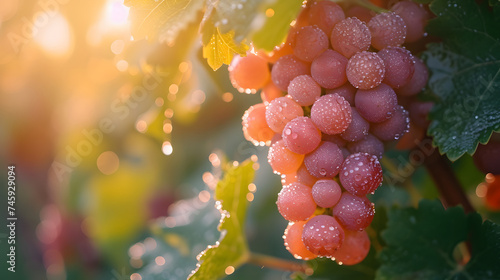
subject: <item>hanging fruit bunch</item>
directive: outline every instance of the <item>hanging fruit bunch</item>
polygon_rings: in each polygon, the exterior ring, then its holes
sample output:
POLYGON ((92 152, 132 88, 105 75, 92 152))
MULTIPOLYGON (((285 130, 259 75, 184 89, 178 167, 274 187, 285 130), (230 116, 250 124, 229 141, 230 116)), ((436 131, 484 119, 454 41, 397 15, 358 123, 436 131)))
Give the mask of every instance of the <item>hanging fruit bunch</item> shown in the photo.
POLYGON ((284 234, 285 246, 295 258, 308 260, 318 257, 332 258, 340 264, 352 265, 364 260, 370 248, 370 240, 365 230, 373 220, 375 209, 367 196, 374 193, 381 184, 383 178, 380 160, 384 152, 384 144, 400 139, 410 130, 406 140, 397 146, 411 148, 416 139, 423 138, 428 124, 426 117, 433 104, 416 101, 415 96, 427 85, 428 71, 423 62, 409 50, 410 46, 418 50, 418 41, 425 39, 424 27, 429 17, 426 6, 409 1, 402 1, 390 6, 390 10, 375 9, 377 13, 365 7, 347 3, 340 5, 330 1, 308 1, 291 28, 286 41, 271 54, 265 54, 256 50, 249 51, 245 57, 236 57, 229 68, 231 82, 240 92, 255 93, 261 89, 262 102, 249 108, 243 116, 243 131, 246 139, 257 145, 269 145, 268 161, 274 172, 281 175, 283 186, 277 197, 277 206, 280 213, 289 223, 284 234))

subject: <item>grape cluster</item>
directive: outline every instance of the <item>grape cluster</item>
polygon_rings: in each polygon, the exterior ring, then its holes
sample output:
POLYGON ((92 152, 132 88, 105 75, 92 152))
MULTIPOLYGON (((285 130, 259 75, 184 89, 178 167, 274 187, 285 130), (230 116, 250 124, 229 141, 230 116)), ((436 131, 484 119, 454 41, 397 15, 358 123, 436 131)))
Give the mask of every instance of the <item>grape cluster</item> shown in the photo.
POLYGON ((295 257, 308 260, 318 257, 327 257, 348 265, 359 263, 367 256, 370 246, 370 240, 365 230, 373 220, 375 210, 367 195, 375 192, 382 182, 382 168, 379 160, 384 152, 384 143, 399 139, 412 128, 410 117, 413 111, 421 131, 427 126, 425 116, 433 105, 429 103, 408 102, 427 84, 428 74, 424 63, 402 45, 424 38, 424 25, 428 17, 427 11, 422 5, 407 1, 398 2, 387 12, 375 14, 359 6, 342 6, 330 1, 309 1, 289 31, 287 41, 270 56, 254 51, 243 57, 236 58, 229 67, 231 83, 241 92, 254 93, 261 89, 262 103, 249 107, 243 118, 243 131, 246 138, 255 144, 269 146, 268 161, 275 173, 281 174, 283 187, 277 197, 277 206, 281 215, 290 222, 284 233, 285 246, 295 257), (408 112, 403 105, 416 107, 408 112))

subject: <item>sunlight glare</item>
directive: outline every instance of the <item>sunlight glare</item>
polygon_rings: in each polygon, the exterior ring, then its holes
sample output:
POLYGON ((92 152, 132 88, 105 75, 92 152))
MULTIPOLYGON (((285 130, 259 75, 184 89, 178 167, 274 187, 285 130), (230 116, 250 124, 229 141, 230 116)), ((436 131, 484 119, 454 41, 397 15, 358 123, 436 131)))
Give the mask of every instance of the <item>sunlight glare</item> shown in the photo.
POLYGON ((49 54, 58 57, 63 57, 69 54, 73 47, 73 35, 67 20, 59 13, 58 13, 51 17, 50 17, 46 25, 35 33, 34 40, 40 47, 49 54))

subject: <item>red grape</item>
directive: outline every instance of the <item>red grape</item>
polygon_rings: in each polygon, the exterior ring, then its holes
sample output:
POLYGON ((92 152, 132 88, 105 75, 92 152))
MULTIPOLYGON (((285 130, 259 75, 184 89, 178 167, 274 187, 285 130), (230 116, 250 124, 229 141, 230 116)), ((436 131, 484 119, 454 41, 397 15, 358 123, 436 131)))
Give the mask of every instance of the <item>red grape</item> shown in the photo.
POLYGON ((342 97, 337 94, 329 95, 325 95, 319 98, 313 105, 311 109, 311 119, 321 131, 327 134, 338 134, 344 132, 352 121, 351 108, 349 103, 342 97))
POLYGON ((311 65, 311 75, 316 82, 321 86, 328 89, 336 88, 344 84, 347 80, 346 72, 347 60, 344 56, 334 50, 328 49, 320 55, 314 59, 311 65))
POLYGON ((312 188, 312 195, 315 202, 318 206, 325 208, 330 208, 334 206, 339 200, 341 196, 342 192, 341 188, 338 183, 334 180, 330 179, 323 179, 316 181, 312 188))
POLYGON ((291 221, 303 221, 307 219, 313 215, 316 209, 316 205, 312 197, 311 188, 298 182, 295 182, 284 186, 278 195, 277 204, 278 209, 280 213, 286 220, 291 221))
POLYGON ((375 211, 373 204, 365 197, 361 197, 353 195, 347 192, 344 192, 336 206, 332 210, 333 215, 335 216, 345 229, 354 231, 361 230, 369 226, 373 219, 375 211))
POLYGON ((340 181, 343 187, 351 194, 359 196, 364 196, 375 191, 381 184, 383 179, 382 168, 376 156, 365 153, 356 153, 347 157, 341 167, 341 170, 339 174, 340 181))
POLYGON ((334 253, 342 244, 344 240, 344 231, 342 227, 334 217, 327 215, 319 215, 310 219, 304 226, 302 237, 303 242, 308 250, 320 256, 331 257, 334 253))
POLYGON ((313 121, 308 117, 297 117, 286 124, 285 128, 283 130, 282 134, 282 138, 287 148, 293 152, 300 154, 306 154, 312 152, 318 146, 321 141, 321 133, 318 128, 314 125, 313 121))
POLYGON ((338 174, 341 165, 344 159, 342 153, 340 149, 336 144, 329 142, 322 142, 317 149, 310 153, 305 156, 304 162, 310 174, 318 178, 332 178, 338 174))
POLYGON ((272 100, 266 109, 266 120, 269 127, 274 131, 278 133, 282 132, 286 124, 293 119, 300 116, 303 116, 303 110, 301 106, 296 102, 287 96, 281 97, 272 100))
POLYGON ((369 89, 373 88, 377 86, 381 83, 384 78, 385 74, 385 69, 384 62, 376 53, 364 51, 356 54, 350 58, 347 65, 346 72, 347 78, 352 85, 357 88, 362 89, 369 89))

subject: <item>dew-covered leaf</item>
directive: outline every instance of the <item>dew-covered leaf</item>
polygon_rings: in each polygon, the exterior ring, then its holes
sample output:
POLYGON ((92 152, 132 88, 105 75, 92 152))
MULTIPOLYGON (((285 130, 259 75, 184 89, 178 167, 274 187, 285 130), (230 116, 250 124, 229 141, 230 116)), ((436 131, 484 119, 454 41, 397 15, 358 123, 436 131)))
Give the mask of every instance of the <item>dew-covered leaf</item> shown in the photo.
POLYGON ((216 241, 219 234, 217 227, 220 217, 220 213, 215 209, 213 200, 206 202, 202 202, 198 197, 188 200, 182 200, 178 202, 171 207, 171 215, 167 217, 159 218, 151 225, 151 230, 152 236, 147 238, 143 242, 135 244, 130 250, 131 256, 131 263, 139 260, 145 265, 136 273, 140 274, 143 280, 158 280, 162 279, 179 280, 183 280, 187 278, 192 271, 197 262, 196 257, 207 245, 216 241), (144 250, 144 253, 138 258, 133 254, 138 248, 144 250))
POLYGON ((479 142, 486 143, 493 132, 500 130, 500 99, 498 95, 500 91, 500 27, 500 13, 497 5, 491 10, 486 0, 479 4, 472 0, 435 0, 430 6, 431 10, 438 16, 429 22, 427 30, 430 34, 442 38, 443 42, 430 44, 427 51, 423 52, 423 57, 430 71, 429 87, 439 99, 430 115, 432 121, 429 128, 429 134, 434 137, 434 144, 439 147, 441 153, 446 154, 451 160, 455 160, 465 153, 473 154, 479 142))
POLYGON ((389 279, 491 279, 500 273, 498 262, 500 258, 500 226, 487 221, 483 223, 481 217, 476 213, 466 215, 461 207, 453 207, 445 210, 439 201, 422 200, 418 208, 392 209, 389 213, 388 228, 381 234, 387 245, 381 252, 379 258, 382 264, 376 275, 378 280, 389 279), (459 263, 454 255, 457 245, 462 242, 467 241, 469 236, 472 250, 471 258, 466 265, 459 263))
POLYGON ((249 251, 244 230, 245 219, 248 205, 247 194, 249 193, 248 186, 253 180, 255 172, 253 168, 254 162, 247 160, 236 167, 232 166, 227 170, 223 178, 217 185, 215 195, 217 208, 221 211, 222 218, 218 228, 221 232, 219 240, 215 244, 210 246, 198 256, 199 262, 196 269, 188 279, 195 280, 200 280, 204 279, 211 280, 222 278, 225 274, 225 269, 231 266, 234 270, 248 260, 249 256, 249 251))

